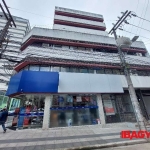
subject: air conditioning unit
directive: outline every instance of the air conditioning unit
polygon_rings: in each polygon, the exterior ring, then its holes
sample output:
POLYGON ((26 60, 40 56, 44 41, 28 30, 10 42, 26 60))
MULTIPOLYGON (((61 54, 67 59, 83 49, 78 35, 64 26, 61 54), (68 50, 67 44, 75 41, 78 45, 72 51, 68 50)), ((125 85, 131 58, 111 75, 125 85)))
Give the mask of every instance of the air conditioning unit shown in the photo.
POLYGON ((45 43, 44 44, 43 42, 42 47, 49 47, 49 44, 45 43))

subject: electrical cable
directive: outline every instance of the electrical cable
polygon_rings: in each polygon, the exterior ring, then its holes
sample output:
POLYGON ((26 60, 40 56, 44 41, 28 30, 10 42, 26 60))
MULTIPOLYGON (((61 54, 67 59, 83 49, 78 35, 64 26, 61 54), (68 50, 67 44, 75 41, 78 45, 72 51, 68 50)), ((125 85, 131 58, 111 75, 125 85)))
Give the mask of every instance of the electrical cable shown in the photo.
MULTIPOLYGON (((142 13, 141 14, 141 18, 144 11, 144 7, 143 5, 142 13)), ((139 22, 138 26, 140 26, 141 20, 139 20, 139 22)), ((138 27, 136 32, 137 34, 138 32, 138 27)), ((146 4, 146 0, 145 0, 144 4, 146 4)))
MULTIPOLYGON (((120 28, 118 28, 119 30, 130 33, 130 34, 139 35, 137 34, 133 33, 120 28)), ((148 38, 140 35, 138 36, 142 37, 146 39, 150 40, 150 38, 148 38)))
MULTIPOLYGON (((139 4, 139 0, 138 1, 135 12, 137 12, 139 4)), ((132 33, 133 26, 131 26, 131 31, 132 33)), ((134 17, 133 23, 134 25, 135 19, 134 17)))
POLYGON ((126 21, 125 22, 126 24, 131 25, 144 30, 150 32, 150 30, 137 26, 130 23, 126 21))
MULTIPOLYGON (((144 19, 148 8, 149 2, 149 0, 148 1, 146 8, 145 13, 143 17, 144 19)), ((143 20, 141 27, 142 29, 143 23, 144 21, 143 20)), ((139 35, 141 31, 140 29, 139 33, 139 35)))

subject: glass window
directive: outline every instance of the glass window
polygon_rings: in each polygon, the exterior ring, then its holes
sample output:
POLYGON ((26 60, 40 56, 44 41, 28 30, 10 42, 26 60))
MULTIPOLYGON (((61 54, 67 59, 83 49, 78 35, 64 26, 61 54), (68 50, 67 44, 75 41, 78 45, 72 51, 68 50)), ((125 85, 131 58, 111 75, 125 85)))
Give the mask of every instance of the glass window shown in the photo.
POLYGON ((50 66, 41 66, 40 69, 40 71, 50 71, 50 66))
POLYGON ((31 65, 29 68, 29 70, 35 71, 39 71, 39 65, 31 65))
POLYGON ((89 73, 94 73, 94 69, 89 69, 89 73))
POLYGON ((112 70, 110 69, 105 69, 105 73, 108 74, 112 74, 112 70))
POLYGON ((3 103, 6 104, 8 99, 9 98, 5 96, 3 100, 3 103))
POLYGON ((150 71, 147 71, 147 75, 150 76, 150 71))
POLYGON ((113 70, 113 74, 120 74, 120 70, 114 69, 113 70))
POLYGON ((96 73, 99 74, 104 74, 104 69, 100 69, 96 70, 96 73))
POLYGON ((62 48, 62 45, 54 45, 54 47, 58 48, 62 48))
POLYGON ((98 124, 99 120, 98 110, 97 103, 97 99, 96 95, 87 95, 77 94, 73 95, 69 94, 70 95, 63 94, 61 95, 54 95, 53 98, 52 102, 51 111, 50 116, 51 114, 50 121, 50 127, 59 127, 72 126, 85 125, 98 124))
POLYGON ((71 47, 75 50, 79 48, 77 47, 71 47))
POLYGON ((124 75, 124 71, 122 70, 120 70, 120 74, 123 75, 124 75))
POLYGON ((85 50, 85 47, 78 47, 79 50, 85 50))
POLYGON ((28 66, 27 66, 23 69, 25 70, 30 70, 28 68, 30 67, 28 66))
POLYGON ((88 69, 84 68, 80 68, 80 73, 88 73, 88 69))
POLYGON ((137 74, 140 76, 147 76, 147 72, 145 71, 137 71, 137 74))
POLYGON ((61 67, 61 72, 69 72, 69 67, 61 67))
POLYGON ((58 71, 60 71, 60 67, 54 66, 56 67, 52 67, 52 71, 60 72, 58 71))
POLYGON ((0 109, 2 106, 1 107, 3 100, 3 96, 0 95, 0 109))
POLYGON ((79 72, 79 69, 77 68, 70 67, 70 72, 79 72))

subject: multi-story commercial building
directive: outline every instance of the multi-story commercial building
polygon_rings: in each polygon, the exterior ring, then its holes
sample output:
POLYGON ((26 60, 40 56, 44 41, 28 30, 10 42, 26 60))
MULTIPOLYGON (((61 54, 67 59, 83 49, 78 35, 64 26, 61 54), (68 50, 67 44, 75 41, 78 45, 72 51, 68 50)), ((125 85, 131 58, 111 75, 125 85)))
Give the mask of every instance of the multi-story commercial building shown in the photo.
MULTIPOLYGON (((19 61, 23 58, 21 55, 17 55, 20 53, 20 48, 22 41, 23 37, 30 31, 30 25, 28 20, 19 17, 13 16, 14 21, 16 25, 16 29, 15 27, 9 27, 7 35, 8 43, 3 43, 3 47, 0 51, 0 53, 4 50, 5 50, 2 56, 2 59, 0 59, 0 96, 0 108, 4 108, 3 107, 8 104, 7 103, 8 98, 6 97, 4 97, 4 95, 7 89, 8 85, 8 83, 13 72, 13 68, 15 65, 17 60, 19 61), (9 61, 8 60, 8 59, 12 61, 11 62, 9 61)), ((7 20, 2 12, 0 12, 0 30, 4 30, 3 29, 6 24, 7 20)))
MULTIPOLYGON (((21 47, 22 55, 27 55, 27 57, 15 67, 16 74, 11 78, 7 92, 8 96, 20 98, 25 102, 23 107, 20 110, 21 114, 19 116, 18 127, 24 127, 43 126, 43 128, 69 126, 99 124, 105 125, 109 123, 128 122, 136 122, 136 114, 133 109, 128 90, 128 86, 122 69, 118 53, 115 39, 113 37, 109 37, 106 31, 106 26, 102 15, 58 7, 55 8, 54 24, 53 29, 33 28, 23 39, 22 45, 21 47)), ((143 42, 139 41, 133 43, 131 47, 122 49, 125 55, 126 61, 130 68, 131 72, 131 77, 143 114, 146 119, 149 119, 150 111, 149 112, 150 103, 149 99, 150 91, 150 60, 148 56, 146 48, 143 42)))

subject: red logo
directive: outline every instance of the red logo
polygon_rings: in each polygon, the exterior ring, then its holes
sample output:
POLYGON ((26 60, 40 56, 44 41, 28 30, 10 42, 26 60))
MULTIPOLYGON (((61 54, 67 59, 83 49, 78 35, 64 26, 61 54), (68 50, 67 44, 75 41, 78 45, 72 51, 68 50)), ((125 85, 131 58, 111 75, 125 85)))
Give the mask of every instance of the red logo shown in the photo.
POLYGON ((121 138, 127 138, 131 140, 131 139, 136 138, 140 138, 138 139, 145 138, 150 138, 150 132, 141 130, 139 131, 131 131, 127 130, 125 131, 121 131, 120 136, 121 134, 121 138))

